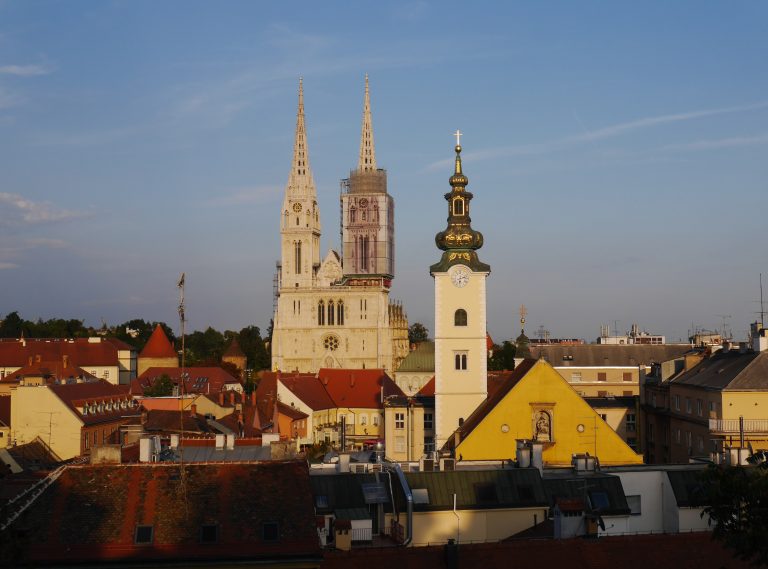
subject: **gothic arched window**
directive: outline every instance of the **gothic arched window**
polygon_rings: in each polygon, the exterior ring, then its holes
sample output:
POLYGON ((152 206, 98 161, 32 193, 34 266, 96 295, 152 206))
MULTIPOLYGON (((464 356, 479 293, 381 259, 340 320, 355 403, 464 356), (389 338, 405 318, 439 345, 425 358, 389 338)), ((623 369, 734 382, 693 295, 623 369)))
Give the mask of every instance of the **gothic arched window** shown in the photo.
POLYGON ((294 252, 295 260, 294 258, 295 266, 295 273, 300 275, 301 271, 301 261, 302 245, 301 241, 295 241, 294 244, 294 252))
POLYGON ((325 306, 323 301, 321 300, 318 304, 318 325, 322 326, 323 325, 325 324, 325 306))
POLYGON ((467 326, 467 314, 466 310, 462 309, 455 310, 454 321, 454 326, 467 326))
POLYGON ((344 325, 344 305, 343 301, 339 300, 337 304, 337 322, 340 326, 344 325))
POLYGON ((356 208, 352 207, 349 211, 349 219, 351 223, 355 223, 356 221, 356 208))
POLYGON ((464 214, 464 200, 461 198, 455 198, 453 202, 453 214, 463 216, 464 214))
POLYGON ((328 325, 334 325, 334 315, 335 317, 334 308, 335 308, 333 300, 329 300, 328 305, 328 325))

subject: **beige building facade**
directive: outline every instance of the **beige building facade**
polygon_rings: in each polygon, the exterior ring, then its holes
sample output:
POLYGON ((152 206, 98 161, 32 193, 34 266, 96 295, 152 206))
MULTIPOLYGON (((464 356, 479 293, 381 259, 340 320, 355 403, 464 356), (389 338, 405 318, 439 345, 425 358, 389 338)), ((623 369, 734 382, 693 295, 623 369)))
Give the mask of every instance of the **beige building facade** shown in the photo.
POLYGON ((342 193, 342 229, 344 250, 341 255, 331 249, 322 259, 320 252, 321 223, 316 190, 309 163, 305 125, 302 83, 299 89, 299 104, 292 165, 281 212, 281 255, 277 276, 277 298, 272 341, 272 366, 274 370, 314 373, 321 368, 371 369, 381 368, 392 374, 408 352, 408 321, 402 306, 390 300, 390 290, 394 273, 394 203, 386 188, 386 173, 376 166, 367 78, 360 157, 358 167, 352 174, 342 193))

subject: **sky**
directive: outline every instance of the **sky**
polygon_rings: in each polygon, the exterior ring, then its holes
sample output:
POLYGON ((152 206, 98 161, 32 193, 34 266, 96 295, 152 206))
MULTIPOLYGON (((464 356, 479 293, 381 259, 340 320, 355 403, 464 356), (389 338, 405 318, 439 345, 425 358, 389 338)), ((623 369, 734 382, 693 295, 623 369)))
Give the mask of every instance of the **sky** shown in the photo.
POLYGON ((177 324, 178 278, 185 271, 187 329, 268 327, 273 308, 273 278, 278 257, 280 208, 291 162, 299 76, 303 77, 309 156, 321 206, 322 252, 339 247, 339 182, 357 165, 365 76, 369 73, 377 163, 388 171, 389 190, 396 203, 396 274, 391 296, 403 302, 410 321, 434 328, 433 283, 427 267, 440 258, 433 235, 445 228, 455 129, 461 129, 473 224, 486 238, 479 257, 493 268, 488 280, 488 331, 497 342, 519 334, 518 306, 527 306, 526 333, 535 338, 542 326, 552 337, 597 338, 602 323, 625 332, 632 324, 674 340, 687 337, 691 328, 730 329, 741 339, 760 309, 759 273, 768 287, 766 216, 768 209, 768 4, 761 2, 333 2, 0 0, 0 316, 16 310, 25 318, 82 318, 90 325, 117 324, 136 317, 177 324))

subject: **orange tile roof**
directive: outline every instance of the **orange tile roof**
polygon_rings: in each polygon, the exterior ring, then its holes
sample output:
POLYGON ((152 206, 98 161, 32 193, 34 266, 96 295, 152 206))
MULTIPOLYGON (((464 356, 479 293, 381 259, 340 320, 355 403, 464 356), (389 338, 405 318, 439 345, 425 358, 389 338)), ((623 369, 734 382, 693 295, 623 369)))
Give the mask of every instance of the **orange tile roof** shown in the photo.
POLYGON ((109 422, 118 421, 133 410, 133 402, 132 398, 114 385, 104 380, 100 380, 93 382, 89 382, 69 384, 54 384, 47 386, 66 406, 70 408, 85 425, 91 425, 109 422), (92 410, 87 413, 83 411, 85 404, 92 410))
POLYGON ((224 353, 222 357, 245 357, 244 353, 240 347, 238 341, 236 337, 233 337, 232 341, 227 349, 224 353))
POLYGON ((417 396, 435 396, 435 378, 434 376, 418 391, 417 396))
POLYGON ((321 368, 318 372, 318 378, 335 404, 335 407, 342 408, 354 407, 359 408, 383 408, 382 397, 397 396, 405 397, 404 393, 386 373, 383 369, 349 369, 321 368))
MULTIPOLYGON (((240 384, 239 380, 220 367, 188 367, 183 369, 187 378, 184 382, 184 393, 217 393, 225 389, 226 385, 240 384)), ((139 376, 131 382, 131 394, 136 395, 142 395, 145 389, 153 385, 155 381, 163 375, 167 375, 175 385, 179 384, 182 371, 182 367, 150 367, 139 376)))
POLYGON ((140 354, 139 355, 140 358, 150 358, 179 357, 160 324, 158 324, 155 328, 140 354))

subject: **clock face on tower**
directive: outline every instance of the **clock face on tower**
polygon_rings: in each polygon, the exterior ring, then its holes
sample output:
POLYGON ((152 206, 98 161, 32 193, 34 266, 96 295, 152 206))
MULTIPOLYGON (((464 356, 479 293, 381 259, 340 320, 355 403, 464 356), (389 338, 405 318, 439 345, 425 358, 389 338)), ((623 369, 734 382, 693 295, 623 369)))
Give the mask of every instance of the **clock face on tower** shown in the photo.
POLYGON ((470 274, 469 273, 469 269, 463 265, 456 265, 450 269, 450 274, 451 280, 454 286, 461 288, 465 286, 469 281, 470 274))

